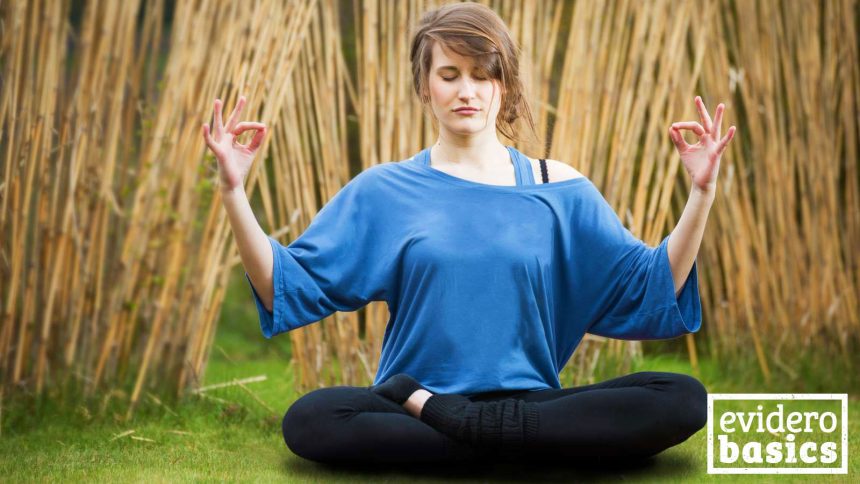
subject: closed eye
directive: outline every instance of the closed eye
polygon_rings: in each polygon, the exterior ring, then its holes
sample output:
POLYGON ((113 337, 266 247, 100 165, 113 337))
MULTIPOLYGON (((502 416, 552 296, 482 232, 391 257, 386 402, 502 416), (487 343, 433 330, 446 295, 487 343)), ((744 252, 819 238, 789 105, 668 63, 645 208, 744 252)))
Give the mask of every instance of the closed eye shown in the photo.
MULTIPOLYGON (((457 76, 449 78, 443 77, 442 78, 442 79, 449 82, 454 80, 459 76, 457 76)), ((481 81, 487 80, 487 78, 483 77, 474 76, 474 79, 481 81)))

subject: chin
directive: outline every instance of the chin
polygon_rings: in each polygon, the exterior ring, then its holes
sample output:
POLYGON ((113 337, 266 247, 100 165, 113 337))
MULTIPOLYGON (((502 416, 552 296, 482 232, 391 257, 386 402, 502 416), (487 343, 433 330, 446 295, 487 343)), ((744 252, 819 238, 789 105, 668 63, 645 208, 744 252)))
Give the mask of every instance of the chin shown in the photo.
POLYGON ((446 127, 449 131, 461 134, 467 134, 471 133, 476 134, 482 132, 484 129, 484 119, 463 119, 447 124, 446 127))
POLYGON ((483 130, 479 128, 471 129, 463 129, 462 127, 452 126, 448 126, 447 129, 450 132, 459 135, 476 135, 482 132, 483 130))

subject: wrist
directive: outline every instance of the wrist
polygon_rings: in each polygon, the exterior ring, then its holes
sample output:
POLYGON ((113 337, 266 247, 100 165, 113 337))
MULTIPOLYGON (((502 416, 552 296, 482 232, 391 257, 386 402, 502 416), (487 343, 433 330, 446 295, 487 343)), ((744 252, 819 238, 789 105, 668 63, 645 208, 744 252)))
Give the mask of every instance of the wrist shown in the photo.
POLYGON ((695 196, 697 198, 713 200, 716 195, 716 183, 712 183, 703 188, 695 184, 694 183, 691 192, 691 197, 695 196))
POLYGON ((237 193, 240 191, 244 192, 244 187, 242 182, 233 187, 228 187, 222 184, 220 186, 220 190, 222 195, 233 194, 237 193))
POLYGON ((235 187, 229 188, 223 187, 220 189, 221 195, 223 199, 245 196, 244 185, 240 184, 235 187))
POLYGON ((694 186, 689 195, 687 204, 697 210, 702 210, 709 211, 712 206, 715 199, 716 191, 715 189, 709 190, 703 190, 694 186))

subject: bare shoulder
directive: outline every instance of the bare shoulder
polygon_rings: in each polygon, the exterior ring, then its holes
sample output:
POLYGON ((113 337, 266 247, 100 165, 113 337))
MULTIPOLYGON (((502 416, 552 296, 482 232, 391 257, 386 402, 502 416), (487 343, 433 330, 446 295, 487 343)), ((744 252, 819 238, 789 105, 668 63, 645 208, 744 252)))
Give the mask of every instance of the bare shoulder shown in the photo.
MULTIPOLYGON (((583 177, 584 175, 573 167, 561 161, 550 159, 546 159, 548 179, 550 183, 583 177)), ((536 159, 528 158, 532 166, 534 177, 537 182, 541 182, 540 162, 536 159)))

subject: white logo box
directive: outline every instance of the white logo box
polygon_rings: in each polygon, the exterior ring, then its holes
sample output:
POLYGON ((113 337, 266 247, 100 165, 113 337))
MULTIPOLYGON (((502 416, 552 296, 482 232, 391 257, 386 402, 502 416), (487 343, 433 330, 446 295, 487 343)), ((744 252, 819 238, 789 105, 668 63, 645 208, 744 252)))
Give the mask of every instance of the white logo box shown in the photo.
POLYGON ((708 413, 707 446, 708 444, 707 455, 708 474, 847 474, 848 448, 847 394, 816 394, 794 393, 779 394, 773 393, 752 394, 742 393, 717 393, 708 395, 707 402, 708 413), (737 400, 750 401, 773 400, 836 400, 841 401, 841 424, 842 428, 841 443, 842 450, 841 467, 827 468, 823 467, 809 468, 796 467, 768 468, 746 467, 714 467, 714 420, 713 416, 714 404, 718 400, 737 400))

